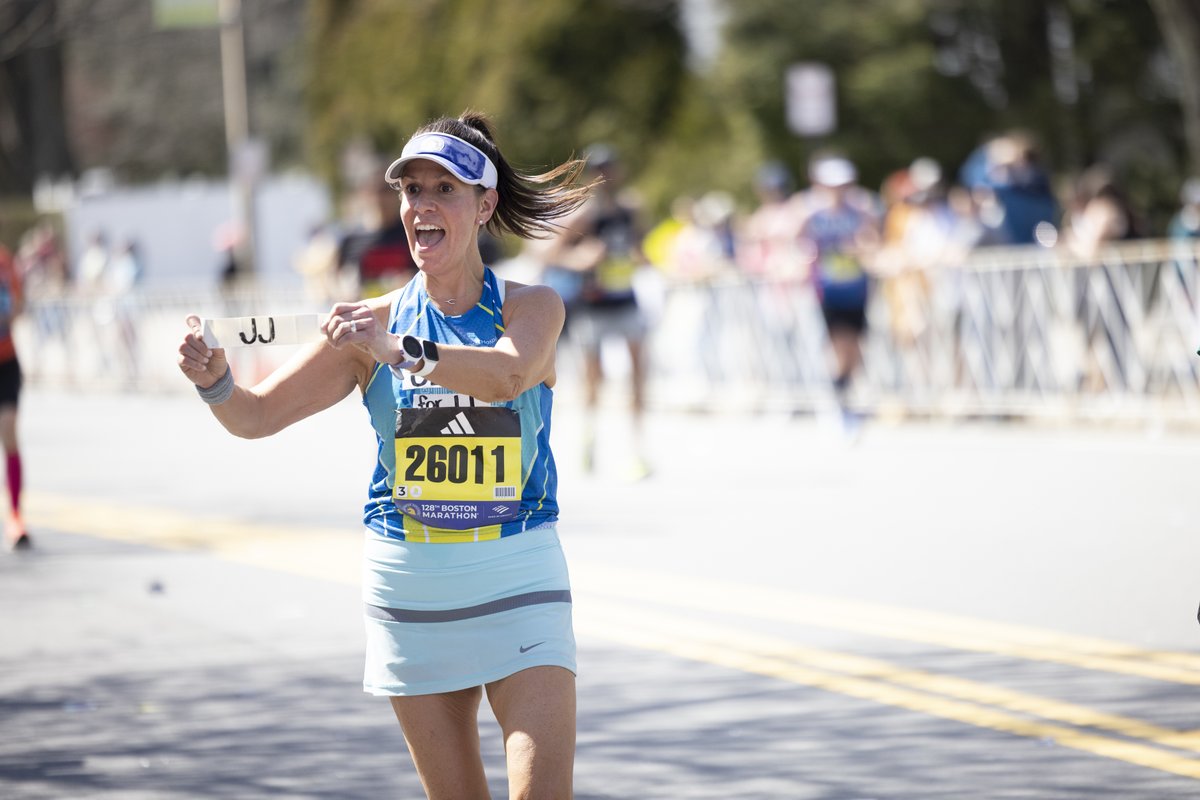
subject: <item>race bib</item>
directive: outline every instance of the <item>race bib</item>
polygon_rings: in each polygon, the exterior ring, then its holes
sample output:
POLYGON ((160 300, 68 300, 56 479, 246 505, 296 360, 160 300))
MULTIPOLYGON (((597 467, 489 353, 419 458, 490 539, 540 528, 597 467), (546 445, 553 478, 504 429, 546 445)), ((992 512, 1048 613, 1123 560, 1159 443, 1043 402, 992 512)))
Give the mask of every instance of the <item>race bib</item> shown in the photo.
POLYGON ((864 273, 862 265, 854 256, 838 253, 834 253, 823 258, 821 262, 822 272, 826 279, 834 283, 854 281, 860 279, 864 273))
POLYGON ((632 259, 608 259, 597 266, 595 272, 596 283, 603 292, 610 294, 617 294, 630 291, 633 286, 637 265, 632 259))
POLYGON ((393 497, 397 507, 405 514, 433 527, 461 530, 497 524, 514 518, 519 513, 521 470, 521 427, 518 413, 512 409, 488 406, 450 406, 397 409, 395 440, 396 472, 393 497))

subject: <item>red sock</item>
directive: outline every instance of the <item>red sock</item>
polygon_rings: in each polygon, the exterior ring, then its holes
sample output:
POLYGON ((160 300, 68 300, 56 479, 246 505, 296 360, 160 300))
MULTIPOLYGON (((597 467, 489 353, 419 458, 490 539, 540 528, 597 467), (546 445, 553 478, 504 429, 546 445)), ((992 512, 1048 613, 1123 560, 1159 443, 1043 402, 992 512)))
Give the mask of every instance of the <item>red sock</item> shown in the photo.
POLYGON ((20 454, 16 452, 6 454, 7 482, 12 510, 14 514, 19 513, 20 507, 20 497, 22 486, 22 464, 20 454))

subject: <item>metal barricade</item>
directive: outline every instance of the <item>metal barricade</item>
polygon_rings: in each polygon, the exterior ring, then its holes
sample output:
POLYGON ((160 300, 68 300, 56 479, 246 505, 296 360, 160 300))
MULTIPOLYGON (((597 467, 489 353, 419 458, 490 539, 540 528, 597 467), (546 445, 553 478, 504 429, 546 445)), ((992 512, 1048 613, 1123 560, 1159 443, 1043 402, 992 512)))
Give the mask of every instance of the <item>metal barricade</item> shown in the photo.
MULTIPOLYGON (((1110 245, 1088 260, 1057 248, 980 248, 960 265, 904 275, 912 284, 897 304, 890 277, 876 281, 869 306, 863 363, 849 397, 863 411, 932 416, 998 416, 1154 420, 1185 424, 1200 419, 1200 327, 1196 318, 1200 248, 1193 242, 1147 240, 1110 245)), ((747 280, 728 274, 717 279, 668 286, 651 340, 650 402, 660 408, 693 409, 820 411, 832 407, 831 355, 818 300, 810 284, 799 280, 747 280)), ((137 292, 118 297, 43 296, 34 298, 14 329, 25 374, 34 385, 157 391, 186 391, 174 361, 186 313, 216 316, 320 312, 299 288, 233 292, 137 292)), ((239 380, 256 381, 292 354, 290 347, 231 351, 239 380)))
MULTIPOLYGON (((1200 419, 1200 326, 1197 322, 1198 247, 1192 242, 1146 240, 1109 245, 1088 260, 1060 248, 979 248, 959 265, 886 277, 875 281, 868 310, 869 327, 863 343, 863 361, 850 398, 861 410, 928 416, 1000 416, 1156 420, 1185 424, 1200 419), (891 292, 903 281, 908 289, 891 292)), ((727 277, 716 281, 672 286, 667 292, 666 313, 655 335, 657 398, 664 405, 685 405, 680 386, 719 405, 727 397, 743 408, 820 411, 832 402, 829 350, 818 301, 810 284, 798 281, 748 281, 727 277), (663 359, 661 355, 678 351, 681 341, 716 355, 721 368, 678 375, 679 358, 663 359), (694 308, 684 320, 672 312, 679 305, 694 308)))
MULTIPOLYGON (((31 297, 25 314, 17 320, 14 332, 23 372, 29 385, 88 390, 183 391, 188 387, 176 364, 177 347, 186 331, 185 317, 192 312, 206 318, 268 313, 279 314, 317 311, 298 289, 243 290, 228 292, 192 290, 136 291, 121 295, 60 293, 31 297)), ((292 354, 291 348, 254 348, 227 351, 236 375, 250 383, 258 381, 292 354)))

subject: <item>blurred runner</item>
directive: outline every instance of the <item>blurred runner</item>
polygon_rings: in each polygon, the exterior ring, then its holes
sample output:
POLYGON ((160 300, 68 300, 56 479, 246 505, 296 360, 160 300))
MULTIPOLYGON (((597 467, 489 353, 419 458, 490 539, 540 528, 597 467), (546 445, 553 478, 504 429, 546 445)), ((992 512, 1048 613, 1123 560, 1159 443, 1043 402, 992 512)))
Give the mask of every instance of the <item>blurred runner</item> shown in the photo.
POLYGON ((22 465, 17 435, 18 400, 23 380, 12 333, 14 319, 22 312, 24 305, 22 286, 11 252, 0 244, 0 442, 4 450, 10 508, 5 529, 5 539, 8 547, 15 550, 28 549, 32 544, 21 517, 22 465))
POLYGON ((624 171, 614 150, 598 143, 585 152, 590 177, 601 181, 594 194, 579 212, 564 222, 562 235, 541 254, 547 263, 582 275, 578 298, 572 310, 571 338, 583 358, 585 416, 583 449, 585 470, 591 471, 595 464, 596 419, 603 382, 602 344, 608 339, 622 339, 627 346, 630 361, 631 415, 634 453, 629 475, 634 480, 648 476, 651 470, 643 449, 646 362, 645 339, 649 328, 634 288, 637 271, 646 263, 641 247, 644 233, 638 206, 624 190, 624 171))
POLYGON ((861 341, 867 329, 866 312, 870 282, 867 266, 879 245, 879 217, 872 195, 857 185, 857 169, 846 157, 824 155, 816 157, 810 165, 811 188, 806 203, 806 214, 800 228, 801 241, 807 244, 822 310, 836 362, 833 383, 847 433, 857 432, 858 418, 849 407, 848 394, 853 375, 861 363, 861 341))

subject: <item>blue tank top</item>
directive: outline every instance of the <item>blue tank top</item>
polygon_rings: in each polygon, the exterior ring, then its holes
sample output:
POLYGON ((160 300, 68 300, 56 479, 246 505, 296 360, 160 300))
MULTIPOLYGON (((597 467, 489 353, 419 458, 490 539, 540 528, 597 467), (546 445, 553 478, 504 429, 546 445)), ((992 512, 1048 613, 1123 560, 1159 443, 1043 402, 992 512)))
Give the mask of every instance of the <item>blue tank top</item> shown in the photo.
MULTIPOLYGON (((364 526, 380 535, 409 541, 464 542, 496 539, 557 522, 557 470, 549 444, 553 391, 541 382, 510 402, 488 403, 438 386, 429 380, 406 373, 398 378, 387 365, 376 364, 363 398, 376 434, 379 455, 364 510, 364 526), (464 528, 463 518, 481 524, 464 528), (504 520, 489 524, 491 513, 504 520), (445 518, 444 527, 434 521, 445 518)), ((493 348, 503 332, 503 284, 485 267, 482 294, 478 304, 458 316, 446 316, 429 300, 423 273, 406 284, 389 311, 389 332, 401 335, 409 334, 444 344, 493 348)))
POLYGON ((816 210, 805 223, 805 235, 817 249, 816 283, 822 302, 826 306, 839 309, 865 308, 868 299, 869 279, 861 261, 848 250, 863 229, 873 224, 872 219, 865 211, 849 206, 816 210))

